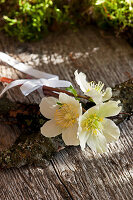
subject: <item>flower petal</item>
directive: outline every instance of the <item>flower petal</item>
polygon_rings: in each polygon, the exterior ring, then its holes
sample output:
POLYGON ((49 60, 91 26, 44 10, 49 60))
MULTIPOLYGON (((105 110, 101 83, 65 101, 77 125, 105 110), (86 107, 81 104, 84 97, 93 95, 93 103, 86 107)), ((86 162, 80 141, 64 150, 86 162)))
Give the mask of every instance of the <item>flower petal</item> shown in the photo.
POLYGON ((102 103, 102 94, 95 90, 96 89, 91 89, 91 90, 85 93, 85 95, 86 95, 92 98, 95 103, 97 104, 102 103))
POLYGON ((103 102, 110 99, 112 96, 112 90, 109 86, 108 89, 107 87, 104 95, 102 99, 103 101, 103 102))
POLYGON ((104 119, 103 123, 102 124, 104 128, 103 131, 103 135, 105 136, 107 143, 114 142, 112 141, 117 141, 120 135, 120 131, 118 127, 117 125, 116 127, 116 125, 112 120, 108 119, 104 119))
POLYGON ((95 105, 97 106, 94 106, 87 110, 79 119, 79 121, 81 121, 88 117, 89 115, 96 114, 99 112, 99 105, 95 105))
POLYGON ((55 122, 55 120, 50 120, 44 124, 41 128, 41 133, 46 137, 54 137, 60 134, 61 134, 61 130, 60 127, 57 126, 55 122))
POLYGON ((66 145, 72 145, 76 146, 79 145, 79 140, 77 134, 78 127, 78 123, 77 122, 74 126, 63 130, 62 133, 62 138, 66 145))
POLYGON ((87 143, 88 137, 89 137, 88 132, 86 132, 81 130, 80 131, 81 127, 79 127, 78 132, 78 136, 80 143, 81 149, 84 150, 86 146, 86 141, 87 143))
POLYGON ((101 103, 103 104, 99 105, 99 116, 104 117, 109 117, 114 116, 120 113, 120 112, 122 108, 123 107, 117 105, 121 102, 119 101, 110 101, 106 103, 101 103))
POLYGON ((83 114, 82 113, 82 107, 80 103, 79 104, 79 100, 78 102, 75 98, 68 95, 64 93, 60 93, 59 96, 59 102, 62 103, 70 104, 74 106, 75 108, 76 106, 76 110, 77 110, 79 115, 83 114))
POLYGON ((102 153, 107 151, 107 145, 106 140, 103 134, 99 132, 97 134, 91 133, 90 133, 87 141, 87 145, 91 148, 91 150, 96 152, 98 153, 102 153))
POLYGON ((54 116, 55 111, 59 106, 57 104, 58 99, 57 99, 53 97, 44 97, 41 102, 39 106, 40 106, 40 111, 44 117, 49 118, 47 119, 52 119, 54 116))
POLYGON ((87 91, 89 86, 88 87, 88 82, 86 80, 86 75, 85 74, 81 72, 80 71, 79 75, 77 69, 74 74, 75 74, 75 79, 77 83, 80 87, 80 89, 84 92, 86 92, 87 91))

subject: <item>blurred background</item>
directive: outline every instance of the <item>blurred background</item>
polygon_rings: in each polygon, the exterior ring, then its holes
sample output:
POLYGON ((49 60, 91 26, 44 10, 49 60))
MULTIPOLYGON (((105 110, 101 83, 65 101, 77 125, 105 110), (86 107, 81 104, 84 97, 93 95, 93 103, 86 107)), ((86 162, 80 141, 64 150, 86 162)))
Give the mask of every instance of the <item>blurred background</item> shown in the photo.
POLYGON ((116 36, 121 35, 127 39, 132 45, 133 43, 133 7, 133 0, 62 0, 4 0, 0 0, 0 31, 4 31, 9 35, 13 37, 17 37, 21 41, 33 41, 38 40, 45 37, 49 32, 64 31, 67 29, 72 29, 76 31, 81 27, 86 26, 90 24, 94 24, 102 29, 109 30, 115 33, 116 36))

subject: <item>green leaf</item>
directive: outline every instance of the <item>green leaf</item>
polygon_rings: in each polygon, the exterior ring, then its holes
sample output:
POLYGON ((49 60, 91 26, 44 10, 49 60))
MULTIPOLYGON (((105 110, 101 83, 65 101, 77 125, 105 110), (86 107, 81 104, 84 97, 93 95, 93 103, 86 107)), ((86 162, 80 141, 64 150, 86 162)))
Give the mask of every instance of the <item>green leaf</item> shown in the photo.
POLYGON ((77 97, 77 91, 71 86, 65 89, 70 92, 76 97, 77 97))
POLYGON ((74 96, 76 100, 80 101, 80 99, 76 96, 78 96, 77 93, 77 91, 71 86, 65 89, 70 92, 74 95, 74 96))
POLYGON ((76 97, 74 98, 79 101, 80 101, 80 98, 76 97))

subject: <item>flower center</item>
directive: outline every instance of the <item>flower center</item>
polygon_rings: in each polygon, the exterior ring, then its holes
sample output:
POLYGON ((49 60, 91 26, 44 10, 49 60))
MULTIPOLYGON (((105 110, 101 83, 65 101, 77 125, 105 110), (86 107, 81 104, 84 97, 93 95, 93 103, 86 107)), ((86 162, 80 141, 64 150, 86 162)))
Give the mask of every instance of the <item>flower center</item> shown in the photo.
POLYGON ((91 114, 93 115, 90 115, 85 119, 81 122, 81 126, 83 130, 84 131, 88 131, 92 133, 97 134, 98 131, 102 130, 103 126, 101 122, 103 121, 103 118, 101 118, 95 114, 91 114))
POLYGON ((88 92, 93 89, 94 89, 98 92, 103 94, 105 92, 101 89, 103 89, 104 85, 101 81, 97 82, 99 83, 97 84, 93 81, 88 83, 89 87, 87 91, 88 92))
POLYGON ((77 110, 73 105, 69 104, 63 104, 57 109, 56 109, 55 113, 54 118, 56 122, 56 124, 62 128, 66 128, 71 127, 75 124, 76 121, 79 116, 79 113, 78 115, 77 110))

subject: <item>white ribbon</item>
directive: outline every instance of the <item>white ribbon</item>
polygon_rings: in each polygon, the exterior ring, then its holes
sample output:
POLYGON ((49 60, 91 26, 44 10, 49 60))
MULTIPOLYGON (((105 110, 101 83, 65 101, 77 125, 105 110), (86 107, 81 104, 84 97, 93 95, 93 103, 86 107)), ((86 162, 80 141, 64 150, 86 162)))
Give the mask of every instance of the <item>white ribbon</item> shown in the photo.
POLYGON ((2 52, 0 52, 0 59, 4 62, 8 64, 14 68, 24 73, 34 77, 37 78, 43 78, 47 79, 52 78, 58 79, 60 78, 56 75, 51 74, 43 72, 42 72, 38 70, 33 69, 31 66, 27 65, 24 64, 19 62, 13 58, 6 54, 2 52))
POLYGON ((0 96, 2 95, 9 89, 19 85, 23 85, 20 88, 23 94, 26 96, 35 90, 36 90, 43 86, 43 85, 56 88, 57 87, 68 87, 71 85, 72 85, 69 81, 61 80, 59 80, 59 77, 55 75, 43 72, 36 70, 29 66, 22 63, 20 63, 13 58, 2 52, 0 52, 0 59, 4 62, 8 64, 14 68, 24 73, 39 79, 26 79, 16 80, 7 85, 4 89, 0 95, 0 96))

